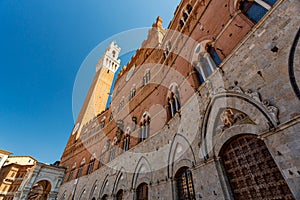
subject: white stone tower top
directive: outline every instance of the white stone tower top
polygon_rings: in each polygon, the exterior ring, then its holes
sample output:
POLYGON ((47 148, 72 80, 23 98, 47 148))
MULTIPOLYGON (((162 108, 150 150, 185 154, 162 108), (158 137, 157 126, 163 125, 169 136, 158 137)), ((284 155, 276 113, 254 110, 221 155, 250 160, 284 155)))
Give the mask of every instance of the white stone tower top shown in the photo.
POLYGON ((120 60, 118 57, 121 50, 121 48, 113 41, 106 50, 105 52, 98 62, 96 66, 96 72, 103 67, 105 67, 106 68, 114 73, 115 73, 118 68, 120 65, 120 60))

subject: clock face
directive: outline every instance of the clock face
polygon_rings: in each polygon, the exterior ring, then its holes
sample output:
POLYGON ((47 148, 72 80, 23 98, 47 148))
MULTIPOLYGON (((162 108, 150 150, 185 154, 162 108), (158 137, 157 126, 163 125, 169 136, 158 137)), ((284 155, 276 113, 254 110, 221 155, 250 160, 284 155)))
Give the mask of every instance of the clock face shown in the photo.
POLYGON ((134 64, 130 70, 127 75, 126 80, 127 81, 130 79, 133 74, 135 69, 135 65, 134 64))
POLYGON ((77 131, 80 125, 79 121, 74 127, 72 133, 73 136, 77 131))

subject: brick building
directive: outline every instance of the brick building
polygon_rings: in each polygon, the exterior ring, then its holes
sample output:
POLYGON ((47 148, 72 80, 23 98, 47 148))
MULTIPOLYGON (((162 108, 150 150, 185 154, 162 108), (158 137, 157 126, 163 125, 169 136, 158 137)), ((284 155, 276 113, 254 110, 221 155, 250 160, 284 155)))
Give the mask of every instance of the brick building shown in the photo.
POLYGON ((230 0, 226 1, 212 0, 183 0, 178 6, 167 29, 162 28, 162 19, 158 17, 146 39, 128 64, 121 70, 115 83, 113 96, 110 108, 102 110, 97 107, 97 98, 101 86, 97 80, 102 80, 102 71, 113 75, 119 64, 118 59, 119 48, 113 43, 104 54, 109 60, 99 60, 96 74, 92 84, 61 159, 61 165, 67 167, 66 177, 59 191, 58 199, 134 199, 138 200, 152 199, 300 199, 300 140, 298 134, 300 127, 299 52, 300 1, 290 0, 230 0))

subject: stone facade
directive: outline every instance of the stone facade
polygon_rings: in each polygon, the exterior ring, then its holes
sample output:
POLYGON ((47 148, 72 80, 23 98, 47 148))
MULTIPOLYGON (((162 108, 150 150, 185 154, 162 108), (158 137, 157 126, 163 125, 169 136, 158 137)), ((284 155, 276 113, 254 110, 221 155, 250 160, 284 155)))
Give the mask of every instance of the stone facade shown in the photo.
POLYGON ((71 136, 61 159, 61 165, 67 167, 66 177, 59 191, 59 199, 122 199, 164 199, 252 199, 279 198, 300 199, 300 149, 298 133, 300 129, 299 74, 299 47, 298 43, 300 22, 299 18, 300 5, 299 1, 283 0, 272 1, 274 5, 263 4, 267 11, 261 15, 259 20, 252 18, 247 2, 230 0, 226 2, 217 0, 203 1, 181 1, 167 30, 163 30, 160 17, 153 25, 148 38, 120 74, 115 84, 114 95, 110 108, 82 127, 86 130, 77 139, 71 136), (146 192, 140 189, 145 183, 147 187, 146 192), (139 197, 145 193, 148 198, 139 197))
POLYGON ((51 200, 56 200, 59 188, 64 178, 65 168, 52 165, 49 165, 41 163, 36 163, 34 166, 28 169, 26 174, 18 188, 18 189, 13 199, 16 200, 38 200, 36 199, 42 200, 46 199, 51 200))

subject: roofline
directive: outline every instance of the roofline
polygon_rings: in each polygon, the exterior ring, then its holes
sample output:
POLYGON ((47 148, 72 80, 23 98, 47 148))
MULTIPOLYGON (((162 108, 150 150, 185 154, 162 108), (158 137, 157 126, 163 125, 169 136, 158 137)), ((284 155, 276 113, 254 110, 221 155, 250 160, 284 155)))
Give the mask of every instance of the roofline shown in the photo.
POLYGON ((36 159, 31 156, 9 156, 9 158, 15 158, 28 157, 32 159, 37 162, 37 159, 36 159))
POLYGON ((11 155, 13 153, 5 150, 0 149, 0 153, 8 155, 11 155))

